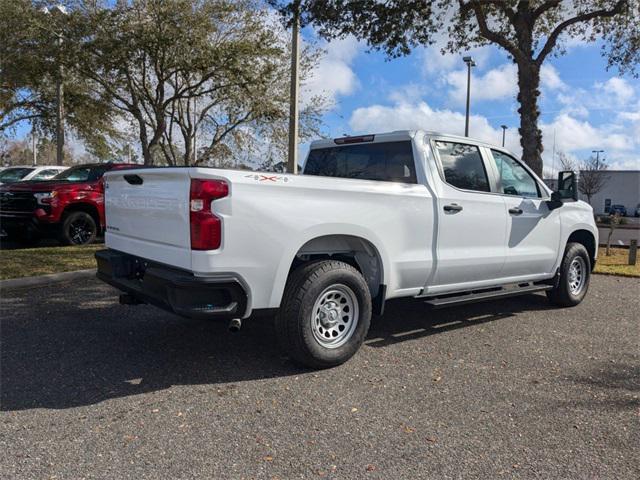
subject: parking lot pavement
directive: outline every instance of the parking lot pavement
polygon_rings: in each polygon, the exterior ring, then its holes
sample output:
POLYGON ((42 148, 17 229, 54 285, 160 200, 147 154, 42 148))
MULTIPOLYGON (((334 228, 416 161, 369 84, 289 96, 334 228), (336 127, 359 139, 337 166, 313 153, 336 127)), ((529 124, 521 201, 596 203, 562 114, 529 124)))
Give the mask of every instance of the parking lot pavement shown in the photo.
MULTIPOLYGON (((636 239, 637 242, 640 243, 640 229, 623 229, 619 228, 614 230, 611 241, 611 245, 630 245, 631 239, 636 239)), ((609 233, 609 228, 599 228, 599 243, 602 245, 606 245, 607 240, 609 233)))
POLYGON ((247 321, 241 334, 227 334, 226 325, 180 319, 148 306, 126 307, 118 305, 115 291, 94 281, 59 284, 44 289, 2 291, 0 470, 6 479, 313 478, 557 478, 640 479, 640 280, 596 275, 584 304, 571 309, 550 309, 543 294, 432 312, 415 300, 389 303, 385 317, 376 320, 366 343, 355 358, 339 368, 317 372, 297 368, 278 352, 269 318, 247 321))

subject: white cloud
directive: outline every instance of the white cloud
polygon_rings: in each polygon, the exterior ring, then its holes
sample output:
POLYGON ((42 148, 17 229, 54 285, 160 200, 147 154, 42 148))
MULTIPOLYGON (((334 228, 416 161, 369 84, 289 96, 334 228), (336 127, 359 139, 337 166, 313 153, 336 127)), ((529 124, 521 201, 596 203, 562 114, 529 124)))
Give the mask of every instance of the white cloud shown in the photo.
MULTIPOLYGON (((510 97, 514 97, 517 91, 516 72, 516 67, 512 64, 504 64, 496 68, 490 70, 483 75, 477 76, 472 74, 471 85, 471 97, 473 101, 494 100, 510 97)), ((447 84, 452 87, 449 93, 450 98, 457 104, 462 104, 466 101, 467 73, 466 69, 451 71, 446 77, 447 84)))
POLYGON ((419 57, 421 61, 422 72, 424 76, 444 74, 460 67, 463 63, 462 57, 467 56, 472 56, 479 69, 484 68, 488 63, 493 50, 490 46, 480 47, 472 49, 466 52, 453 54, 449 53, 442 54, 440 43, 423 49, 419 53, 419 57))
MULTIPOLYGON (((391 106, 375 105, 356 109, 352 114, 349 123, 352 130, 357 133, 383 132, 404 129, 420 129, 462 135, 464 131, 465 114, 447 109, 434 109, 423 101, 414 102, 406 101, 400 101, 391 106)), ((502 130, 493 128, 485 117, 473 114, 470 118, 470 132, 473 137, 496 144, 501 142, 502 130)), ((507 135, 507 147, 516 153, 520 151, 519 142, 515 135, 507 135)))
MULTIPOLYGON (((633 111, 622 114, 628 121, 601 125, 595 125, 562 111, 551 122, 540 124, 543 135, 545 172, 550 173, 553 165, 554 137, 556 153, 563 152, 573 158, 580 159, 589 155, 592 149, 605 149, 612 168, 640 168, 640 159, 636 153, 640 145, 640 137, 634 134, 634 128, 640 127, 640 119, 633 111)), ((406 91, 402 89, 392 95, 393 103, 389 105, 376 104, 354 110, 349 120, 350 129, 355 133, 371 133, 407 129, 420 129, 462 135, 464 130, 464 113, 455 110, 433 108, 425 101, 402 93, 406 91)), ((488 118, 481 115, 472 115, 470 119, 470 132, 472 137, 495 144, 500 144, 502 136, 502 130, 490 122, 488 118)), ((517 155, 521 154, 520 140, 516 126, 507 130, 506 147, 517 155)))
POLYGON ((409 83, 411 84, 404 85, 397 88, 390 93, 388 97, 391 101, 395 103, 412 102, 416 102, 422 99, 427 90, 426 86, 423 84, 409 83))
MULTIPOLYGON (((518 89, 517 84, 517 66, 512 63, 505 63, 478 76, 472 73, 471 88, 471 97, 473 101, 497 100, 516 97, 518 89)), ((447 84, 453 88, 449 93, 450 98, 458 105, 463 104, 466 98, 467 78, 467 73, 465 69, 449 72, 446 77, 447 84)), ((550 65, 544 65, 541 69, 541 87, 543 91, 560 90, 566 89, 566 85, 560 77, 556 69, 550 65)))
POLYGON ((635 90, 625 79, 617 77, 613 77, 603 83, 596 83, 595 86, 596 91, 601 91, 607 100, 606 103, 610 103, 612 102, 616 105, 624 105, 631 101, 635 95, 635 90))
POLYGON ((595 125, 586 120, 578 119, 563 111, 552 122, 541 124, 545 146, 544 158, 549 165, 552 161, 553 140, 555 135, 556 151, 561 151, 583 159, 594 149, 604 149, 606 157, 610 160, 610 167, 615 168, 629 168, 635 162, 635 168, 640 168, 640 158, 637 151, 640 146, 640 138, 633 133, 633 126, 624 122, 607 124, 595 125))
POLYGON ((557 100, 564 106, 564 111, 574 113, 577 108, 589 110, 616 110, 633 108, 633 103, 637 95, 636 88, 626 80, 618 77, 613 77, 603 82, 595 82, 592 87, 587 89, 581 88, 564 91, 557 96, 557 100))
POLYGON ((321 47, 326 53, 322 58, 310 77, 301 87, 301 97, 303 103, 314 96, 321 95, 326 98, 330 106, 334 106, 339 96, 352 94, 359 86, 358 78, 352 68, 353 61, 361 49, 359 42, 353 37, 347 38, 325 43, 321 47))
POLYGON ((567 86, 562 80, 558 72, 554 66, 548 63, 542 66, 540 72, 541 80, 541 84, 543 89, 554 90, 558 89, 563 90, 567 88, 567 86))

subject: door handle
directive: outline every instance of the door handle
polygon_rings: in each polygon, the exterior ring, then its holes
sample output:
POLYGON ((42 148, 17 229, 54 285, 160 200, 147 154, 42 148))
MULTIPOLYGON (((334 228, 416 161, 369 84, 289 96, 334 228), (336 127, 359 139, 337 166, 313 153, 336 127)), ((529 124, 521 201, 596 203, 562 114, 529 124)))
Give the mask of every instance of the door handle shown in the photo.
POLYGON ((446 205, 443 207, 445 212, 458 212, 463 210, 463 207, 457 204, 453 203, 452 204, 446 205))
POLYGON ((515 215, 519 215, 523 213, 523 210, 517 207, 514 207, 509 209, 509 213, 515 215))

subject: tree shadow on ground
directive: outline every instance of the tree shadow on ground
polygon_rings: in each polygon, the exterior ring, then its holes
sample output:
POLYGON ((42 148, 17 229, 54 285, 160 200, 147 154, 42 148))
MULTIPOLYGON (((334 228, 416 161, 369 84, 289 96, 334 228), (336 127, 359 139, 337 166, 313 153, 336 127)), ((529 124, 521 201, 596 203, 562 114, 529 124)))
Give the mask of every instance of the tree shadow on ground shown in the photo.
MULTIPOLYGON (((104 400, 166 389, 174 385, 212 385, 304 374, 303 370, 293 364, 279 352, 270 316, 248 319, 240 334, 229 334, 224 323, 183 319, 149 306, 125 307, 114 303, 115 291, 92 281, 85 284, 60 284, 43 291, 37 289, 3 292, 2 305, 2 336, 0 384, 0 410, 6 411, 39 408, 62 409, 94 404, 104 400)), ((523 311, 549 309, 545 296, 529 296, 444 310, 429 310, 422 301, 410 300, 390 302, 385 315, 374 320, 366 345, 380 347, 509 317, 523 311)))
POLYGON ((589 399, 573 399, 570 403, 571 407, 576 405, 586 408, 606 411, 636 409, 640 408, 640 365, 637 358, 629 358, 625 362, 599 362, 593 365, 587 375, 570 375, 565 379, 570 382, 579 385, 584 391, 589 393, 589 399))

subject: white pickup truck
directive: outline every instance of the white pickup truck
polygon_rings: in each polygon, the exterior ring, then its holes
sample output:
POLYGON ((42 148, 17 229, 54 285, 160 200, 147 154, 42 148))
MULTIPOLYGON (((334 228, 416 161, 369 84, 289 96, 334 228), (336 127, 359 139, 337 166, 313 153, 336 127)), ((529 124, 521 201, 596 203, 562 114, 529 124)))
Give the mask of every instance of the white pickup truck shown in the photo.
POLYGON ((97 253, 98 277, 124 292, 119 299, 126 304, 149 303, 186 317, 228 319, 235 328, 256 310, 275 309, 276 328, 282 345, 296 362, 315 368, 333 367, 350 359, 367 336, 372 313, 381 315, 386 299, 417 296, 432 308, 542 291, 558 306, 577 305, 585 296, 597 254, 598 234, 590 205, 576 199, 577 180, 573 172, 560 172, 558 192, 552 192, 533 172, 505 149, 467 138, 420 131, 399 132, 313 141, 301 175, 198 168, 150 168, 106 173, 106 249, 97 253))

